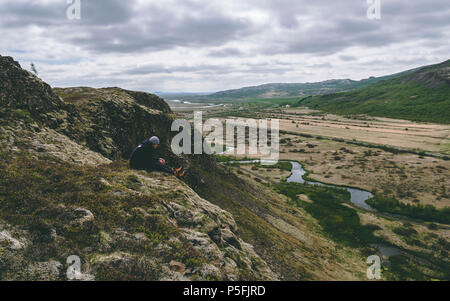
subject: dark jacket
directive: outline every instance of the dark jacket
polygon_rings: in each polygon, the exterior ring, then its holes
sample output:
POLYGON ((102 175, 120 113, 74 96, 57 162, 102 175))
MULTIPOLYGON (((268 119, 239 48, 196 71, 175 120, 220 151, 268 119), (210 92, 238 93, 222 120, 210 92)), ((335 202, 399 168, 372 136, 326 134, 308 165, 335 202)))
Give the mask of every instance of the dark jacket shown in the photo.
POLYGON ((130 159, 130 168, 134 169, 143 170, 156 170, 159 164, 158 160, 159 158, 158 153, 158 149, 154 149, 152 144, 147 139, 147 141, 135 148, 132 153, 130 159))

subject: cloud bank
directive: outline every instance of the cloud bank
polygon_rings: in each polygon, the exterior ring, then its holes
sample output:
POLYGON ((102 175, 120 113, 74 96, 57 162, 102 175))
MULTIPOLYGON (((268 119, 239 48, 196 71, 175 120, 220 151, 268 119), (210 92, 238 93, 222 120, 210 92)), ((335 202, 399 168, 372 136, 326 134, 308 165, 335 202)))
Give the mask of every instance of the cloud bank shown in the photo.
POLYGON ((81 0, 81 19, 69 20, 65 14, 69 5, 66 0, 14 1, 0 0, 0 55, 13 55, 26 69, 34 61, 42 78, 54 86, 72 86, 79 85, 99 87, 115 86, 146 91, 213 91, 272 82, 308 82, 339 78, 357 79, 393 73, 420 66, 446 60, 450 51, 450 6, 447 0, 418 1, 400 0, 381 0, 381 20, 368 20, 366 13, 368 6, 366 0, 320 0, 316 1, 296 0, 249 0, 245 1, 162 0, 81 0))

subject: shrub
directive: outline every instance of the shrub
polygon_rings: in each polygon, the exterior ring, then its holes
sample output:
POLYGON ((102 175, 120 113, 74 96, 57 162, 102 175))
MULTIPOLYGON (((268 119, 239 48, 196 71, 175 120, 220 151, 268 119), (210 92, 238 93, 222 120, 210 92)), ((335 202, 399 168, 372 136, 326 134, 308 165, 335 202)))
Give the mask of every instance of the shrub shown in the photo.
POLYGON ((395 214, 406 216, 412 218, 420 219, 426 221, 450 224, 450 206, 443 209, 437 209, 430 205, 416 205, 404 204, 393 198, 389 198, 377 195, 373 198, 366 201, 368 204, 378 210, 390 213, 395 214))
POLYGON ((417 234, 417 231, 411 228, 398 227, 400 228, 394 228, 393 232, 399 235, 408 237, 414 234, 417 234))
POLYGON ((427 223, 427 228, 430 230, 438 230, 438 226, 437 225, 433 223, 429 223, 428 225, 427 223))

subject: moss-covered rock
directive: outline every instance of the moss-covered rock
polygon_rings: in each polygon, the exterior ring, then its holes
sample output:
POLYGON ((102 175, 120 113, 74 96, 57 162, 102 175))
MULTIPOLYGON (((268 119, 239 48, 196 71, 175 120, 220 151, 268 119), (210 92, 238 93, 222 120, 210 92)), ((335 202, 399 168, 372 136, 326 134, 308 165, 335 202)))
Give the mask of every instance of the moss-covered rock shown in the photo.
POLYGON ((81 270, 78 274, 80 280, 271 280, 278 278, 251 247, 240 238, 236 224, 231 214, 202 198, 186 184, 171 175, 129 170, 124 160, 135 146, 151 135, 158 135, 164 143, 163 148, 169 158, 189 164, 190 158, 173 156, 169 151, 171 112, 166 103, 158 97, 144 92, 136 92, 113 88, 102 89, 82 88, 55 89, 56 94, 51 88, 8 57, 0 57, 0 113, 2 117, 0 128, 0 270, 0 280, 67 280, 68 257, 75 255, 80 258, 81 270))

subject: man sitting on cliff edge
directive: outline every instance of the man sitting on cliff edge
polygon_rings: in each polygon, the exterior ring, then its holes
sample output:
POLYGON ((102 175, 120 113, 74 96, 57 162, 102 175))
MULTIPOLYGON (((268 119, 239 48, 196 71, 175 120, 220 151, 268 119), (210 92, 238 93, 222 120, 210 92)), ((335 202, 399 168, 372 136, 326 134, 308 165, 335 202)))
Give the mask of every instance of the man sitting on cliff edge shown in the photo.
POLYGON ((130 158, 130 168, 138 170, 145 170, 149 172, 154 171, 160 171, 172 174, 181 177, 185 174, 181 167, 177 169, 173 168, 170 168, 166 163, 165 159, 158 157, 158 150, 160 142, 159 138, 157 136, 153 136, 142 144, 136 147, 133 151, 130 158))

